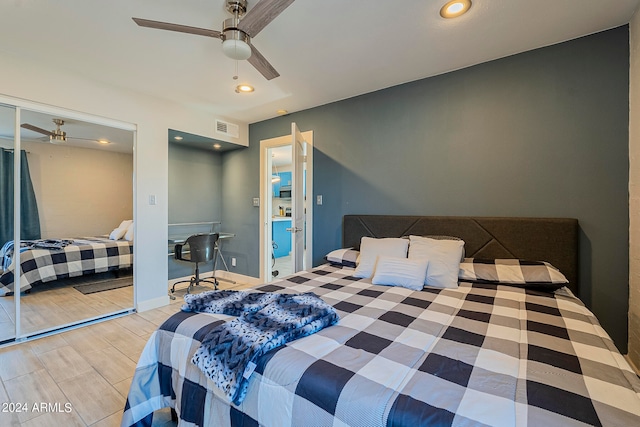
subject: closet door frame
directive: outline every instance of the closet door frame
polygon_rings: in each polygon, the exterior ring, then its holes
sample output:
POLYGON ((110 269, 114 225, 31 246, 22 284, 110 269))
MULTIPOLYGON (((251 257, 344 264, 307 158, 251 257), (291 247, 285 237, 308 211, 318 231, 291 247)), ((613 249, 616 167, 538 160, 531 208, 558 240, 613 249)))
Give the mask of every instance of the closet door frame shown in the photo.
MULTIPOLYGON (((132 132, 133 138, 133 172, 132 176, 133 194, 133 210, 134 222, 137 209, 137 202, 136 191, 137 187, 136 176, 136 146, 137 126, 134 124, 58 107, 6 96, 0 94, 0 104, 10 108, 14 108, 14 153, 21 153, 21 143, 20 129, 22 109, 34 112, 61 116, 66 118, 115 128, 132 132)), ((23 333, 21 327, 20 292, 14 292, 14 305, 15 327, 14 342, 24 341, 33 336, 40 336, 54 333, 59 329, 67 328, 86 321, 77 322, 67 325, 57 325, 52 331, 46 330, 33 333, 23 333)), ((20 155, 15 155, 14 160, 14 242, 20 242, 20 226, 21 208, 20 204, 21 190, 20 179, 21 175, 20 164, 20 155)), ((135 244, 133 250, 133 299, 130 311, 134 311, 137 304, 137 294, 136 290, 137 276, 135 265, 137 246, 135 244)), ((19 289, 21 274, 20 268, 16 268, 14 274, 14 285, 19 289)), ((15 265, 20 266, 20 250, 14 253, 15 265)), ((134 242, 137 232, 134 227, 134 242)), ((98 320, 96 319, 88 319, 85 321, 98 320)), ((101 317, 111 316, 107 314, 101 317)))

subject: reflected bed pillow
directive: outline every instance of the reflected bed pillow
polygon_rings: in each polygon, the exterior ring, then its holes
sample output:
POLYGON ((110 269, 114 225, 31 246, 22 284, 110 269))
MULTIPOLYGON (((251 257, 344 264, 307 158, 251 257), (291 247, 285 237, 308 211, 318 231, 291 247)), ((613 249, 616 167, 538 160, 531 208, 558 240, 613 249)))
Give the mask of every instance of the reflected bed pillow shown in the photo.
POLYGON ((371 282, 377 285, 399 286, 418 291, 423 289, 428 265, 428 261, 424 259, 413 259, 383 256, 379 256, 376 263, 375 272, 371 282))
POLYGON ((353 276, 360 278, 369 278, 373 276, 377 259, 380 256, 388 256, 400 258, 406 258, 409 241, 401 238, 378 238, 362 237, 361 241, 359 262, 353 276))
POLYGON ((123 238, 127 232, 128 228, 133 222, 133 220, 123 220, 118 227, 117 227, 110 233, 109 238, 109 239, 114 240, 118 240, 123 238))
POLYGON ((128 227, 124 236, 124 239, 128 241, 133 241, 134 235, 134 223, 132 222, 128 227))
POLYGON ((531 261, 515 259, 502 259, 488 260, 467 258, 460 264, 459 275, 460 280, 481 283, 487 283, 504 284, 513 286, 534 287, 539 289, 554 290, 558 289, 569 283, 565 276, 555 267, 546 262, 540 261, 531 261))
POLYGON ((427 273, 425 279, 425 285, 441 288, 457 288, 459 267, 464 246, 464 241, 460 240, 435 239, 411 235, 408 258, 413 259, 423 259, 428 260, 428 264, 427 273))
POLYGON ((359 254, 359 251, 355 250, 352 248, 348 248, 344 249, 338 249, 331 252, 324 257, 330 264, 337 266, 356 267, 359 254))

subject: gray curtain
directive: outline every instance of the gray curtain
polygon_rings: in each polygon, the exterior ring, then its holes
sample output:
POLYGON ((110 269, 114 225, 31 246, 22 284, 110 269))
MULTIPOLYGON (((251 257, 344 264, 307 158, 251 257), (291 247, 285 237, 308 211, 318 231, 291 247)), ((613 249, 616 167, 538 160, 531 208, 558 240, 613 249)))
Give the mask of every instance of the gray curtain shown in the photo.
MULTIPOLYGON (((14 172, 14 155, 13 150, 0 149, 0 246, 9 240, 13 240, 14 233, 13 229, 14 223, 14 182, 13 178, 14 172)), ((21 205, 21 225, 20 235, 22 240, 41 239, 41 233, 37 203, 30 175, 26 152, 24 150, 20 152, 21 170, 21 197, 20 201, 21 205)))

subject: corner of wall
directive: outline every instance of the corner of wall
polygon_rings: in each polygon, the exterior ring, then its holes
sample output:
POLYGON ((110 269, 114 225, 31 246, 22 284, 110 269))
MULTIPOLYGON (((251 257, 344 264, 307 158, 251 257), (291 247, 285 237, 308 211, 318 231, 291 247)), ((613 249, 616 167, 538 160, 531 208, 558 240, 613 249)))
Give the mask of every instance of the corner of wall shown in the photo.
POLYGON ((640 118, 640 68, 640 7, 635 13, 629 24, 630 63, 629 78, 629 178, 629 218, 630 222, 629 237, 629 304, 628 329, 629 333, 628 348, 628 358, 633 366, 640 367, 640 118))

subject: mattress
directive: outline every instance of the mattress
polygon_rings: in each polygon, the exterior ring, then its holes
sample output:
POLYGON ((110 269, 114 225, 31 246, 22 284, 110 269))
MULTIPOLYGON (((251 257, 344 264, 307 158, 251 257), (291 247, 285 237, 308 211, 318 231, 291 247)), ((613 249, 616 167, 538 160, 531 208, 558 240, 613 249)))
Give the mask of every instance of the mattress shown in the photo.
POLYGON ((592 313, 565 287, 553 292, 511 286, 461 282, 457 289, 426 288, 420 291, 372 284, 369 279, 355 279, 352 268, 325 265, 255 288, 262 292, 300 293, 313 292, 336 309, 341 318, 337 324, 273 350, 261 357, 250 379, 247 396, 240 405, 233 405, 190 360, 209 330, 233 317, 180 311, 165 321, 151 336, 139 360, 123 414, 122 426, 151 425, 153 411, 166 407, 174 408, 183 426, 407 426, 428 425, 449 426, 490 425, 499 426, 544 425, 581 426, 640 425, 640 382, 592 313))

